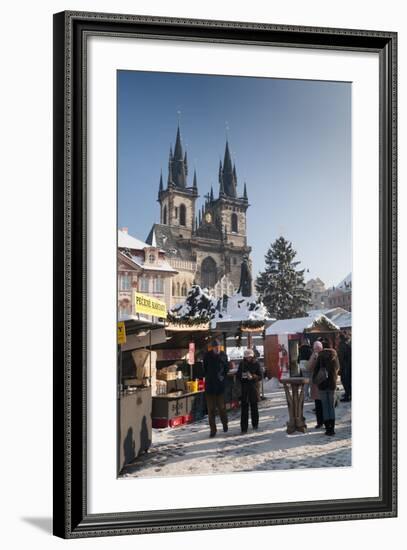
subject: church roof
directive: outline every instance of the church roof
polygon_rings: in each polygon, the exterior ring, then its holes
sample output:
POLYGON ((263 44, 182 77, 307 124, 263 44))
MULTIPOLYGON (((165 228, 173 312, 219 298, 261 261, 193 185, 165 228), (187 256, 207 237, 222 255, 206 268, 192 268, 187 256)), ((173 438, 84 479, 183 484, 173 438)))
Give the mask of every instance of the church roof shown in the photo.
POLYGON ((188 239, 185 239, 185 243, 180 242, 178 227, 155 223, 152 227, 146 241, 151 245, 155 238, 156 245, 166 252, 167 257, 172 257, 183 260, 194 261, 194 259, 188 239))

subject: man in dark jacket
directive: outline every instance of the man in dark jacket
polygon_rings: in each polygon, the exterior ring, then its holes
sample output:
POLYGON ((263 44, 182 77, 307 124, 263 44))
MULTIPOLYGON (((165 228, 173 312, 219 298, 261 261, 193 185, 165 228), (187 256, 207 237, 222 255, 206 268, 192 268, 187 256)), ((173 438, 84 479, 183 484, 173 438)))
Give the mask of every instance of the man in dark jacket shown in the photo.
POLYGON ((223 427, 224 432, 228 432, 228 419, 224 401, 225 381, 228 371, 228 360, 227 356, 221 349, 219 341, 215 340, 212 343, 212 349, 206 353, 203 360, 203 364, 205 373, 205 393, 208 412, 208 418, 210 429, 210 437, 214 437, 217 431, 216 420, 216 410, 218 410, 223 427))
POLYGON ((323 348, 318 357, 313 374, 313 382, 318 384, 318 388, 319 398, 322 403, 323 419, 326 430, 325 434, 330 436, 335 435, 334 426, 335 428, 335 394, 337 382, 337 377, 339 369, 339 362, 337 353, 335 349, 331 348, 328 340, 324 339, 322 342, 323 348))
POLYGON ((261 368, 255 357, 254 353, 252 349, 247 349, 244 353, 244 359, 240 364, 238 369, 237 376, 241 383, 242 392, 241 399, 241 430, 242 434, 247 433, 248 427, 249 405, 250 405, 251 420, 253 429, 257 429, 259 421, 258 402, 258 397, 256 385, 256 382, 261 379, 261 368))

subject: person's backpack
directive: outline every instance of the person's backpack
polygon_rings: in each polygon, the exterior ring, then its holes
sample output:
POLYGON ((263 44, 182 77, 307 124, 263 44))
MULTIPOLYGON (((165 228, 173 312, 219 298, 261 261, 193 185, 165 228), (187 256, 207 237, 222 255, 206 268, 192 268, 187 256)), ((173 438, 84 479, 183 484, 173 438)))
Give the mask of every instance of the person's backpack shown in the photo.
POLYGON ((318 385, 325 381, 328 377, 328 373, 327 369, 323 366, 320 366, 319 370, 316 373, 314 377, 313 382, 314 384, 318 385))

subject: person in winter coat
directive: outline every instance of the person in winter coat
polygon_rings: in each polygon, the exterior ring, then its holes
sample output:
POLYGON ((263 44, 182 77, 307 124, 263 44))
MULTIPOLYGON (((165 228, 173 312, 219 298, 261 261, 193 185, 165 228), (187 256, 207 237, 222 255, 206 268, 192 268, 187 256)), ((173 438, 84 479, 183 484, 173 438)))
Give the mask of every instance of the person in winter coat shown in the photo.
POLYGON ((258 398, 256 386, 256 382, 261 379, 261 368, 255 357, 253 350, 247 349, 244 353, 244 358, 240 365, 237 373, 237 377, 241 384, 242 393, 241 398, 241 430, 242 434, 247 433, 248 428, 249 406, 250 404, 250 410, 252 427, 256 430, 258 427, 259 420, 258 403, 258 398))
MULTIPOLYGON (((312 354, 312 350, 308 339, 304 339, 302 343, 299 348, 298 358, 297 361, 299 365, 300 375, 306 378, 310 378, 309 363, 312 354)), ((305 401, 310 401, 310 384, 304 384, 304 397, 305 401)))
POLYGON ((313 375, 313 381, 318 384, 319 397, 322 403, 323 419, 326 430, 325 434, 330 436, 335 435, 334 426, 335 428, 335 396, 338 372, 340 367, 337 352, 331 347, 327 339, 322 341, 323 349, 319 354, 316 363, 313 375))
POLYGON ((345 391, 344 395, 340 400, 347 402, 351 400, 351 370, 352 358, 351 347, 350 343, 346 337, 346 335, 342 333, 340 336, 340 341, 338 349, 338 356, 340 364, 340 373, 341 381, 345 391))
MULTIPOLYGON (((315 401, 315 410, 317 423, 314 429, 320 429, 323 425, 323 418, 322 403, 319 397, 319 393, 317 384, 313 383, 311 385, 310 397, 315 401)), ((311 381, 312 379, 319 353, 323 350, 322 341, 316 340, 313 345, 313 351, 311 356, 309 360, 308 367, 310 373, 311 381)))
POLYGON ((218 340, 212 341, 212 349, 205 354, 203 361, 205 376, 205 392, 208 414, 208 418, 210 429, 210 437, 214 437, 217 433, 216 418, 216 410, 218 410, 223 427, 224 432, 228 432, 228 419, 226 410, 224 397, 225 387, 225 380, 229 370, 229 367, 227 355, 222 351, 218 340))

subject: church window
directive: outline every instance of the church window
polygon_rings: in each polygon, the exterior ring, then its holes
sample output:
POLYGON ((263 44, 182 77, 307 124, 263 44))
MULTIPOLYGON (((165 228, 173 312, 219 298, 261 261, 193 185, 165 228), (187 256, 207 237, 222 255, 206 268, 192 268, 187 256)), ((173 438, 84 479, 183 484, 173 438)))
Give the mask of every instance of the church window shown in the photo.
POLYGON ((187 286, 185 282, 184 282, 182 286, 181 295, 183 296, 187 296, 187 286))
POLYGON ((174 282, 172 284, 172 295, 175 296, 176 294, 176 286, 174 282))
POLYGON ((231 218, 231 231, 237 233, 238 231, 238 218, 236 213, 232 213, 231 218))
POLYGON ((180 296, 180 284, 178 281, 177 286, 177 296, 180 296))
POLYGON ((201 284, 202 288, 207 288, 211 289, 215 286, 217 279, 217 268, 216 263, 213 258, 208 256, 203 261, 201 265, 201 284))
POLYGON ((184 204, 181 204, 180 207, 180 225, 186 226, 186 208, 184 204))
POLYGON ((178 216, 178 207, 175 207, 175 217, 177 220, 178 216))
POLYGON ((163 211, 163 224, 167 225, 167 207, 165 204, 163 211))

